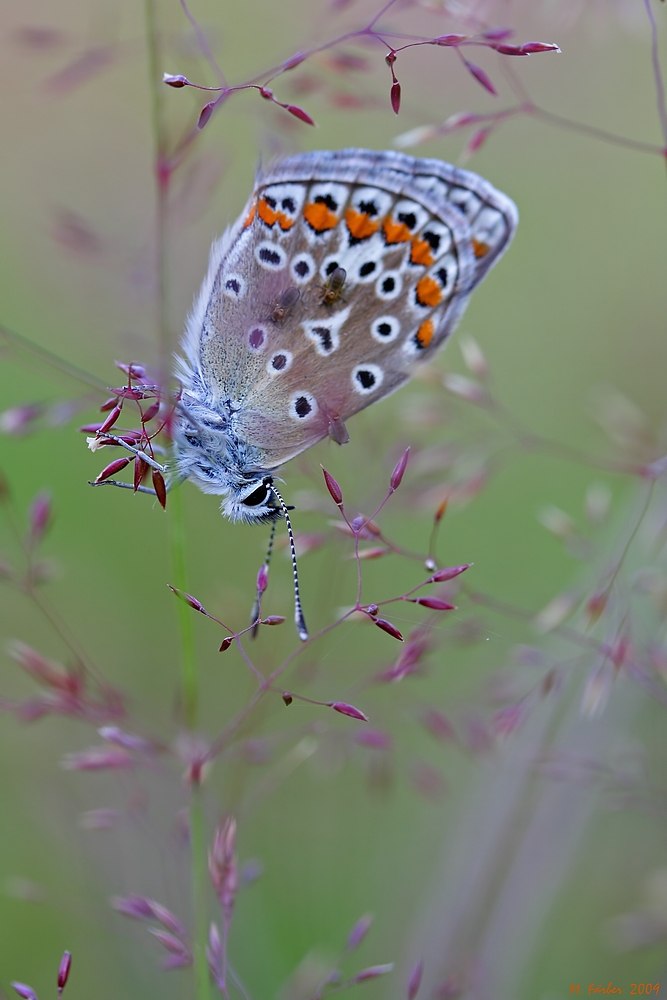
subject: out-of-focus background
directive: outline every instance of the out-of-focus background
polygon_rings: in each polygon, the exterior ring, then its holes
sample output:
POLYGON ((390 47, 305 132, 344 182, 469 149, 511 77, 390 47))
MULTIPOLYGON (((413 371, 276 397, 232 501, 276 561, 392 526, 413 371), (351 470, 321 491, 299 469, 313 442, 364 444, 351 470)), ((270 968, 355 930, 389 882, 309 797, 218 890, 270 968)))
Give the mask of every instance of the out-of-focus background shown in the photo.
MULTIPOLYGON (((312 129, 250 91, 235 96, 207 125, 174 182, 164 243, 168 260, 167 321, 174 344, 205 269, 210 242, 241 211, 260 158, 303 148, 392 147, 397 135, 465 110, 481 114, 516 105, 513 77, 554 121, 518 115, 493 132, 466 163, 516 200, 522 220, 512 249, 474 295, 461 327, 431 373, 351 421, 349 446, 320 445, 284 470, 298 532, 330 539, 301 559, 302 588, 311 627, 320 627, 354 599, 355 565, 327 525, 335 513, 321 484, 320 462, 336 476, 352 509, 370 510, 382 497, 392 466, 408 443, 418 458, 382 522, 398 545, 425 552, 436 506, 453 477, 465 485, 482 467, 494 423, 443 392, 441 373, 465 370, 457 340, 472 334, 487 356, 497 397, 533 432, 604 459, 611 448, 595 416, 609 412, 610 384, 640 406, 646 419, 616 398, 641 438, 665 421, 667 235, 664 160, 604 138, 605 132, 660 147, 649 19, 640 0, 447 4, 433 0, 387 12, 387 29, 428 36, 471 31, 471 19, 516 30, 513 41, 554 41, 563 52, 506 60, 483 48, 468 51, 500 91, 495 98, 477 83, 449 48, 408 49, 395 64, 404 95, 399 118, 392 113, 383 47, 351 41, 302 64, 272 83, 278 99, 302 105, 319 125, 312 129), (563 126, 565 121, 589 124, 598 135, 563 126)), ((613 918, 638 906, 644 885, 666 861, 659 811, 613 810, 583 781, 570 825, 565 801, 519 911, 516 938, 486 940, 486 961, 502 965, 503 993, 446 993, 437 966, 440 928, 452 949, 472 948, 470 926, 450 930, 492 850, 497 864, 469 919, 481 929, 490 911, 508 928, 500 891, 531 810, 530 793, 503 822, 500 853, 493 826, 511 798, 511 774, 525 773, 520 743, 498 772, 500 750, 470 736, 517 644, 535 641, 530 627, 511 614, 488 616, 467 604, 438 626, 446 632, 418 678, 372 690, 367 681, 398 655, 391 638, 359 622, 344 625, 304 659, 285 684, 321 700, 340 698, 370 710, 372 725, 393 738, 390 752, 357 744, 350 719, 333 719, 315 706, 266 701, 245 735, 257 741, 216 763, 208 788, 211 825, 228 809, 239 813, 239 855, 259 862, 264 873, 240 895, 230 944, 232 961, 254 996, 302 996, 362 913, 373 911, 375 926, 347 970, 395 960, 395 978, 361 988, 403 997, 409 964, 424 956, 430 995, 533 998, 564 998, 571 984, 657 982, 664 967, 663 945, 624 952, 612 932, 613 918), (438 743, 419 722, 431 706, 456 719, 469 738, 438 743)), ((109 385, 120 384, 114 360, 156 362, 154 132, 146 37, 148 3, 5 0, 0 22, 3 88, 0 104, 0 323, 109 385)), ((24 725, 9 712, 0 715, 0 985, 22 979, 48 997, 63 948, 75 953, 71 996, 190 996, 188 972, 158 972, 159 947, 108 908, 109 895, 143 892, 189 918, 187 868, 180 813, 187 803, 175 769, 161 760, 136 773, 78 774, 60 768, 61 756, 100 740, 82 723, 55 716, 24 725), (108 806, 121 816, 113 829, 90 831, 81 814, 108 806)), ((172 739, 179 730, 177 629, 165 516, 147 497, 87 487, 104 463, 74 428, 95 418, 99 392, 67 423, 54 404, 83 396, 86 386, 26 346, 0 346, 0 409, 39 403, 48 412, 29 433, 0 435, 0 463, 20 515, 40 490, 51 493, 55 520, 42 549, 53 577, 43 593, 112 685, 128 692, 128 727, 172 739)), ((583 526, 585 492, 596 482, 611 489, 611 521, 595 535, 612 559, 621 543, 636 487, 628 478, 556 456, 502 450, 480 494, 451 504, 442 524, 438 553, 443 564, 474 562, 472 586, 530 618, 557 595, 582 586, 589 548, 565 545, 539 522, 539 510, 554 504, 583 526)), ((367 23, 379 4, 256 0, 224 5, 198 0, 191 8, 230 82, 245 81, 293 55, 367 23)), ((267 532, 223 521, 214 499, 184 485, 188 586, 206 606, 238 625, 247 619, 267 532)), ((219 657, 220 632, 198 617, 194 624, 202 689, 201 732, 215 734, 252 693, 252 681, 235 651, 219 657)), ((573 746, 589 723, 603 762, 638 753, 638 739, 646 738, 657 774, 665 756, 662 709, 636 705, 633 711, 573 724, 573 746)), ((162 68, 209 85, 215 82, 178 0, 156 0, 162 68)), ((0 604, 2 639, 26 642, 58 661, 69 654, 45 617, 7 585, 0 604)), ((289 563, 277 553, 265 607, 289 622, 260 636, 252 652, 266 671, 293 649, 289 563)), ((421 580, 420 564, 389 556, 364 565, 367 600, 400 593, 421 580)), ((194 123, 207 95, 165 88, 159 110, 172 141, 194 123)), ((406 150, 459 163, 469 132, 459 131, 406 150)), ((1 651, 1 698, 25 699, 35 687, 1 651)), ((422 619, 414 604, 391 619, 405 631, 422 619)), ((0 556, 19 562, 18 548, 5 523, 0 556)), ((472 950, 467 963, 468 987, 485 971, 472 950)), ((571 709, 563 704, 536 724, 547 730, 571 709)), ((661 30, 667 10, 652 4, 661 30)))

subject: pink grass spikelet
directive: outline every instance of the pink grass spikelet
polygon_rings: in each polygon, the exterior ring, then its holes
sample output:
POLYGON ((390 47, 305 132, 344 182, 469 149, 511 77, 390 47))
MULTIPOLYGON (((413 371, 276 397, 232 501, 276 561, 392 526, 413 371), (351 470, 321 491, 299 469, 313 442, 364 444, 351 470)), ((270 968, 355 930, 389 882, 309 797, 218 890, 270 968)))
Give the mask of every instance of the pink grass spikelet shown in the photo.
POLYGON ((109 430, 117 421, 121 415, 121 408, 116 404, 111 410, 99 429, 99 433, 103 434, 109 430))
POLYGON ((356 733, 354 739, 357 744, 376 750, 383 751, 387 751, 391 749, 393 745, 392 737, 386 733, 376 729, 364 729, 356 733))
POLYGON ((208 613, 199 600, 193 596, 178 589, 168 584, 168 588, 174 593, 176 597, 185 602, 190 607, 208 617, 208 613))
POLYGON ((37 994, 28 985, 18 982, 11 982, 10 984, 17 994, 25 1000, 38 1000, 37 994))
POLYGON ((71 967, 71 953, 68 951, 64 951, 58 970, 57 983, 58 994, 61 995, 64 988, 67 983, 71 967))
POLYGON ((111 770, 123 770, 132 769, 135 765, 131 756, 123 749, 110 749, 106 747, 91 747, 86 750, 67 755, 63 758, 62 766, 65 770, 86 771, 111 770))
POLYGON ((256 587, 258 594, 262 594, 266 591, 268 584, 268 580, 269 568, 267 563, 263 563, 260 567, 257 574, 256 587))
POLYGON ((197 129, 201 130, 205 127, 212 116, 216 102, 214 101, 205 105, 200 112, 197 124, 197 129))
POLYGON ((402 642, 404 638, 401 632, 391 623, 384 619, 378 618, 373 618, 374 624, 391 636, 402 642))
POLYGON ((368 722, 369 720, 365 714, 350 704, 342 702, 333 702, 328 704, 333 710, 342 714, 360 721, 368 722))
POLYGON ((436 37, 433 41, 435 44, 440 46, 455 47, 459 45, 467 39, 467 36, 460 34, 456 34, 452 33, 436 37))
POLYGON ((424 965, 423 960, 419 960, 415 965, 412 970, 409 977, 407 987, 407 1000, 414 1000, 420 988, 423 972, 424 965))
POLYGON ((151 746, 150 742, 140 737, 133 734, 127 733, 116 726, 105 726, 98 730, 100 736, 106 741, 129 750, 144 752, 151 750, 151 746))
POLYGON ((165 72, 163 75, 163 83, 174 88, 181 88, 192 85, 186 77, 181 74, 170 74, 165 72))
POLYGON ((112 898, 111 903, 113 909, 122 914, 131 918, 143 920, 152 919, 153 915, 153 904, 151 900, 145 897, 135 894, 131 894, 127 896, 112 898))
POLYGON ((154 468, 151 470, 153 487, 155 491, 158 501, 164 510, 166 509, 167 495, 165 480, 161 472, 154 468))
POLYGON ((121 471, 130 463, 130 458, 119 458, 109 463, 95 479, 95 483, 100 483, 121 471))
POLYGON ((487 73, 478 66, 470 62, 462 57, 462 60, 467 70, 488 92, 494 96, 498 96, 498 93, 490 78, 487 73))
POLYGON ((448 581, 457 577, 473 565, 472 563, 457 566, 444 568, 433 574, 427 582, 430 583, 436 583, 448 581))
POLYGON ((390 94, 390 98, 392 109, 395 115, 398 115, 400 110, 401 96, 401 85, 396 79, 392 84, 390 94))
POLYGON ((357 949, 366 936, 373 922, 373 916, 370 914, 364 914, 356 923, 350 931, 345 947, 348 952, 357 949))
POLYGON ((272 615, 261 620, 261 624, 270 626, 274 626, 278 625, 283 624, 286 620, 284 616, 272 615))
POLYGON ((50 526, 52 511, 52 504, 50 496, 45 493, 40 493, 35 498, 31 505, 29 514, 30 532, 30 539, 33 544, 38 543, 44 535, 50 526))
POLYGON ((238 888, 238 875, 237 862, 235 853, 236 823, 234 817, 228 816, 216 831, 213 845, 208 858, 209 874, 227 921, 231 918, 232 913, 238 888))
POLYGON ((390 478, 390 488, 392 492, 399 488, 401 483, 408 463, 410 451, 410 447, 408 447, 395 467, 390 478))
POLYGON ((425 710, 421 716, 421 722, 431 735, 440 742, 446 742, 455 740, 456 736, 453 728, 448 718, 439 710, 430 708, 425 710))
POLYGON ((226 637, 222 642, 219 648, 219 652, 223 652, 227 650, 231 646, 233 639, 232 637, 226 637))
POLYGON ((389 964, 377 965, 365 968, 354 976, 350 981, 352 983, 360 983, 390 973, 393 969, 393 963, 387 963, 389 964))
POLYGON ((342 507, 343 501, 343 496, 341 488, 335 479, 323 468, 323 474, 327 488, 332 498, 338 507, 342 507))
POLYGON ((287 104, 283 106, 289 113, 301 121, 312 126, 316 126, 316 123, 306 111, 297 105, 287 104))
POLYGON ((437 610, 441 611, 450 610, 456 610, 456 606, 437 598, 425 597, 418 598, 405 598, 409 601, 428 608, 432 610, 437 610))

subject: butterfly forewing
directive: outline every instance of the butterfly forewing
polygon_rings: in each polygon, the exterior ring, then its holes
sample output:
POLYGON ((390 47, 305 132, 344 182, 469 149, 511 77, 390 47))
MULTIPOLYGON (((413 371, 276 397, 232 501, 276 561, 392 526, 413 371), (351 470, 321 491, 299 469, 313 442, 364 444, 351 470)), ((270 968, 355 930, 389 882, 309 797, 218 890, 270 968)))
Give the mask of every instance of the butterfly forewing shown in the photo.
POLYGON ((256 465, 271 470, 327 435, 339 441, 345 419, 396 389, 410 377, 415 365, 429 357, 443 344, 463 312, 470 293, 507 247, 518 221, 515 205, 480 177, 436 160, 415 159, 401 154, 346 150, 332 153, 306 153, 285 160, 261 175, 243 216, 213 252, 210 273, 190 322, 186 351, 215 408, 227 403, 233 410, 233 432, 250 448, 256 465))

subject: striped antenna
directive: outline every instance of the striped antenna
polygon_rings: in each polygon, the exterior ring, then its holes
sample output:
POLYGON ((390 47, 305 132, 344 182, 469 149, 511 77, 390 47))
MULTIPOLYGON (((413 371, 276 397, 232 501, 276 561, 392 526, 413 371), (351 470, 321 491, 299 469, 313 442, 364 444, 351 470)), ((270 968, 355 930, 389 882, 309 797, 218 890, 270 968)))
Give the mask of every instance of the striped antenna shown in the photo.
POLYGON ((298 578, 296 554, 293 531, 289 515, 288 508, 279 492, 272 481, 265 480, 266 485, 276 498, 280 506, 285 519, 288 533, 291 555, 293 575, 295 606, 295 622, 299 638, 303 641, 308 640, 308 633, 302 609, 300 595, 298 578))

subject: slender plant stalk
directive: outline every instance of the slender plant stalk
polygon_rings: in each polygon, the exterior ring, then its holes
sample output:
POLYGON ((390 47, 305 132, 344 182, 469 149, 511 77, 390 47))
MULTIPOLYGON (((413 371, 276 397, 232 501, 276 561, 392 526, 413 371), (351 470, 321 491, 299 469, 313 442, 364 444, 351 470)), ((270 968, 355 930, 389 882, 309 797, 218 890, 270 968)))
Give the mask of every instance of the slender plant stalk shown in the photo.
MULTIPOLYGON (((157 283, 156 328, 159 346, 160 383, 167 386, 171 348, 168 325, 167 289, 168 285, 166 245, 167 201, 170 172, 168 168, 167 141, 161 82, 161 62, 155 0, 144 0, 150 93, 152 100, 151 120, 154 144, 155 214, 155 263, 157 283)), ((206 830, 201 787, 198 779, 193 781, 189 812, 191 841, 192 899, 195 925, 193 948, 195 991, 196 1000, 210 1000, 210 979, 206 955, 208 924, 206 897, 206 830)), ((196 729, 198 709, 198 690, 194 638, 191 616, 185 604, 177 601, 181 649, 181 677, 184 721, 189 730, 196 729)), ((169 497, 172 570, 176 587, 186 592, 184 513, 182 496, 177 489, 169 497)))

